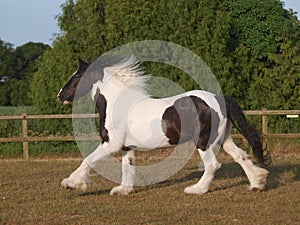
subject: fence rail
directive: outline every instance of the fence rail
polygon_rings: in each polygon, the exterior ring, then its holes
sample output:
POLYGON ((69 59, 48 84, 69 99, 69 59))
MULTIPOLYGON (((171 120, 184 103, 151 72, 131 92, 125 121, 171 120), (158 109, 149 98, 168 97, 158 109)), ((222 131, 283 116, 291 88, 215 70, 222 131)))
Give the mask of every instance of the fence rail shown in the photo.
MULTIPOLYGON (((0 120, 22 120, 22 136, 16 137, 12 137, 0 138, 0 143, 7 142, 23 142, 23 158, 27 161, 29 157, 28 142, 49 141, 74 141, 76 140, 81 141, 96 140, 100 140, 100 136, 88 136, 84 137, 64 136, 59 136, 37 137, 32 137, 28 136, 27 120, 48 119, 55 119, 92 118, 97 118, 100 116, 97 114, 64 114, 42 115, 27 115, 25 112, 21 115, 5 116, 0 116, 0 120)), ((300 110, 247 110, 243 112, 245 115, 258 116, 262 116, 262 132, 264 136, 268 139, 277 138, 300 138, 300 133, 268 133, 268 126, 267 117, 271 115, 292 115, 299 116, 300 110)), ((240 138, 243 136, 239 134, 234 134, 233 137, 236 138, 240 138)))

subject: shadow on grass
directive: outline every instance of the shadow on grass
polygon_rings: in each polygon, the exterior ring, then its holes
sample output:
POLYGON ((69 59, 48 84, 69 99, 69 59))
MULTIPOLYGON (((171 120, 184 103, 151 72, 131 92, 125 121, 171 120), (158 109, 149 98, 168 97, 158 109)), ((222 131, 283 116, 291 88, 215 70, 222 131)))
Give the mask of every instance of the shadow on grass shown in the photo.
MULTIPOLYGON (((267 168, 270 173, 267 180, 266 191, 271 189, 275 189, 281 186, 287 185, 290 183, 300 180, 300 164, 289 164, 287 165, 274 165, 267 168)), ((221 187, 214 188, 214 191, 229 189, 237 186, 250 184, 242 168, 236 163, 232 162, 233 163, 222 164, 222 167, 216 172, 214 180, 222 180, 238 178, 243 177, 246 179, 235 183, 228 184, 221 187)), ((153 188, 164 187, 173 185, 177 183, 183 183, 194 180, 198 181, 204 173, 199 171, 198 172, 198 168, 194 167, 192 168, 188 168, 184 170, 193 170, 193 172, 179 178, 170 179, 148 187, 140 188, 137 192, 145 191, 145 190, 153 188)))
POLYGON ((266 190, 271 189, 275 189, 281 186, 287 185, 296 181, 300 181, 300 164, 296 164, 292 163, 294 164, 276 165, 270 166, 268 169, 270 173, 268 177, 267 185, 266 186, 266 190))
MULTIPOLYGON (((193 166, 195 167, 187 167, 182 170, 178 176, 178 174, 165 181, 145 187, 140 187, 134 191, 137 193, 145 191, 151 189, 166 187, 176 184, 184 183, 193 181, 195 184, 200 179, 203 174, 203 171, 198 171, 198 167, 193 166), (180 175, 184 173, 186 175, 180 175)), ((238 164, 234 163, 230 163, 226 164, 222 164, 222 167, 217 171, 215 175, 215 179, 227 179, 246 176, 243 171, 241 167, 238 164)), ((228 185, 224 188, 224 186, 221 187, 223 188, 217 188, 213 190, 221 190, 234 187, 236 186, 243 185, 247 183, 247 181, 240 181, 236 183, 228 185)))
POLYGON ((79 195, 80 196, 86 196, 97 195, 95 196, 100 195, 108 195, 110 193, 110 189, 106 189, 104 190, 100 190, 89 192, 85 192, 79 195))
MULTIPOLYGON (((293 164, 274 165, 267 168, 270 173, 267 180, 266 191, 271 189, 275 189, 281 186, 287 185, 290 183, 300 180, 300 163, 298 164, 293 163, 293 164)), ((244 172, 240 166, 236 162, 228 163, 222 164, 222 167, 216 172, 215 176, 215 180, 225 180, 239 178, 244 177, 243 181, 238 181, 234 183, 226 184, 221 187, 217 187, 212 190, 215 191, 219 191, 228 189, 242 185, 250 184, 244 172)), ((187 167, 182 170, 181 174, 177 175, 174 177, 162 182, 144 187, 135 188, 135 193, 143 192, 152 189, 166 187, 174 185, 191 181, 197 181, 202 177, 203 172, 199 171, 197 167, 187 167)), ((91 192, 87 192, 80 195, 80 196, 101 195, 110 193, 110 189, 105 189, 91 192)))

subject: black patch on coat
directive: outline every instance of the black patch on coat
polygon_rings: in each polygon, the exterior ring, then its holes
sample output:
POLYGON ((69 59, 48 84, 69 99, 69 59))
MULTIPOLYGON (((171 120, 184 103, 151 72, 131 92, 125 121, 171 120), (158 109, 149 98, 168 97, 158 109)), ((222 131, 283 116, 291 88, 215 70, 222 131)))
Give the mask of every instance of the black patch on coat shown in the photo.
POLYGON ((123 146, 122 149, 124 151, 128 151, 138 148, 136 146, 132 145, 130 146, 123 146))
POLYGON ((105 98, 102 94, 101 95, 98 89, 94 98, 94 102, 98 111, 100 119, 100 136, 102 139, 102 143, 107 142, 109 142, 109 138, 108 131, 105 127, 106 113, 107 102, 105 98))
POLYGON ((186 141, 193 140, 197 148, 199 148, 202 150, 206 150, 213 141, 214 141, 218 134, 218 128, 220 120, 217 113, 206 104, 201 98, 194 96, 188 96, 179 99, 175 101, 173 105, 166 109, 163 115, 162 120, 162 125, 165 135, 169 138, 169 142, 171 145, 175 145, 186 142, 186 141), (214 120, 212 124, 212 119, 214 120))

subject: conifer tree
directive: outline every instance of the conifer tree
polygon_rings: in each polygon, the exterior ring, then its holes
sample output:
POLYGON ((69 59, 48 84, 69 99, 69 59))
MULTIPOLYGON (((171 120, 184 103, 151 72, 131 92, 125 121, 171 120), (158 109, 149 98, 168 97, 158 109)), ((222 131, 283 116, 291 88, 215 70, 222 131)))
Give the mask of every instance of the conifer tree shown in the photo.
MULTIPOLYGON (((269 104, 274 96, 280 96, 281 89, 288 86, 295 87, 299 73, 296 62, 299 49, 299 35, 291 35, 299 31, 298 20, 288 11, 284 9, 282 3, 278 0, 268 0, 264 1, 256 0, 224 0, 220 1, 214 0, 145 1, 133 0, 129 1, 117 0, 95 0, 87 1, 81 0, 75 1, 69 0, 62 7, 62 14, 57 18, 62 34, 53 42, 53 48, 44 55, 39 64, 39 69, 36 73, 31 86, 31 94, 35 108, 40 113, 70 112, 70 108, 68 109, 57 101, 56 93, 77 67, 77 57, 96 59, 99 56, 115 47, 135 41, 150 40, 160 40, 173 42, 189 49, 201 57, 209 66, 219 81, 224 94, 234 96, 244 109, 279 108, 284 105, 285 108, 290 108, 298 107, 293 103, 297 97, 296 91, 286 89, 285 98, 276 98, 273 104, 269 104), (283 86, 272 87, 271 81, 279 79, 282 81, 283 86), (257 90, 263 90, 265 84, 269 90, 265 93, 257 94, 257 90), (285 79, 288 73, 293 75, 293 79, 285 79)), ((188 76, 175 68, 157 63, 145 63, 145 69, 151 74, 164 77, 176 82, 186 90, 200 88, 188 76)))

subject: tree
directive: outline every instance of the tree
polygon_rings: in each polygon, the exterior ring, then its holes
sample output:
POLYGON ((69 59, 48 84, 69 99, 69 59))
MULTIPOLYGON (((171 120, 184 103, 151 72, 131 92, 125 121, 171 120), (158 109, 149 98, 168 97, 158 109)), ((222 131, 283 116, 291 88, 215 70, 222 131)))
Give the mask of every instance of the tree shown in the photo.
MULTIPOLYGON (((43 57, 31 86, 33 102, 39 113, 60 112, 66 111, 57 104, 56 95, 59 89, 76 68, 78 55, 86 59, 90 57, 95 59, 105 52, 115 47, 131 42, 141 40, 164 40, 174 42, 190 49, 203 58, 213 69, 216 74, 222 74, 222 68, 228 61, 226 57, 226 44, 229 33, 229 17, 222 4, 215 0, 210 1, 196 0, 171 2, 167 1, 123 1, 119 0, 105 1, 96 0, 92 1, 68 1, 63 6, 61 15, 58 19, 62 34, 54 43, 52 50, 43 57), (46 94, 38 93, 43 87, 46 94), (55 104, 49 111, 49 104, 55 104)), ((187 90, 195 88, 195 84, 187 81, 189 77, 178 70, 163 65, 155 66, 150 64, 146 66, 148 72, 155 75, 164 76, 178 82, 187 90)))
MULTIPOLYGON (((236 97, 245 109, 255 109, 266 108, 273 109, 280 108, 284 103, 284 99, 274 101, 275 96, 281 95, 281 88, 278 83, 275 87, 272 83, 279 79, 285 79, 290 83, 282 69, 280 73, 274 66, 274 61, 272 57, 282 55, 283 51, 282 47, 286 45, 287 39, 293 42, 299 42, 299 37, 292 34, 299 30, 299 23, 293 13, 288 11, 283 8, 283 3, 278 0, 268 0, 264 1, 256 0, 236 0, 234 1, 228 1, 228 10, 231 16, 231 21, 230 38, 228 41, 228 47, 230 51, 230 58, 231 63, 229 76, 225 78, 228 82, 229 86, 225 92, 236 97), (276 73, 276 79, 273 78, 276 73)), ((288 61, 282 61, 280 65, 290 68, 295 68, 292 64, 285 65, 288 61)), ((290 52, 286 48, 285 53, 290 52)), ((292 47, 291 44, 288 48, 292 47)))
POLYGON ((231 16, 232 27, 231 32, 232 45, 243 45, 250 49, 255 58, 263 60, 270 52, 274 53, 279 50, 278 46, 284 39, 286 34, 291 32, 292 22, 291 15, 287 10, 283 9, 283 3, 279 0, 266 0, 262 1, 258 0, 236 0, 234 1, 229 1, 229 9, 231 16))
POLYGON ((38 70, 35 74, 31 86, 31 97, 37 113, 70 113, 71 108, 63 106, 58 102, 56 96, 61 87, 67 80, 70 76, 77 68, 77 58, 80 57, 86 60, 89 58, 95 59, 104 52, 105 42, 102 31, 104 28, 103 8, 102 1, 79 1, 75 3, 71 0, 65 3, 62 7, 62 13, 58 18, 58 23, 62 32, 61 36, 56 39, 53 44, 53 49, 45 53, 38 64, 38 70))
POLYGON ((8 93, 7 88, 4 84, 9 78, 9 75, 13 73, 14 70, 12 56, 12 50, 13 52, 12 44, 5 42, 0 39, 0 105, 5 105, 9 103, 9 98, 8 100, 7 93, 8 93))
MULTIPOLYGON (((31 94, 35 108, 40 113, 71 112, 66 107, 62 107, 56 100, 56 95, 59 89, 77 67, 77 56, 94 59, 112 48, 131 42, 141 40, 161 40, 174 42, 190 49, 202 58, 210 67, 218 79, 223 89, 223 93, 235 97, 244 109, 256 109, 264 107, 280 107, 288 97, 279 101, 274 105, 267 105, 273 96, 280 95, 280 87, 271 89, 266 93, 257 94, 257 90, 263 90, 263 85, 277 74, 280 79, 284 79, 286 71, 291 70, 296 75, 298 70, 292 69, 295 65, 287 62, 289 57, 286 52, 297 52, 298 46, 299 37, 291 34, 299 30, 299 26, 295 25, 297 21, 291 12, 284 9, 282 3, 278 0, 268 0, 264 1, 256 0, 227 0, 219 1, 215 0, 161 1, 143 1, 135 0, 129 1, 115 0, 105 1, 101 0, 85 1, 81 0, 75 1, 69 0, 62 7, 62 14, 57 18, 63 34, 54 41, 53 48, 45 54, 40 61, 31 86, 31 94), (287 60, 281 63, 274 59, 284 55, 287 60)), ((162 65, 146 63, 147 72, 156 75, 163 76, 177 82, 186 90, 198 88, 187 75, 173 68, 162 65)), ((287 84, 295 82, 295 80, 285 79, 287 84)), ((286 95, 291 96, 295 93, 291 91, 286 95)), ((292 108, 293 104, 288 103, 292 108)))
POLYGON ((272 109, 300 109, 300 91, 299 87, 300 79, 300 31, 299 26, 300 24, 295 17, 292 28, 292 32, 286 35, 285 39, 280 44, 278 52, 272 52, 268 54, 266 62, 261 74, 259 74, 249 90, 251 96, 259 95, 261 101, 259 105, 262 105, 267 108, 272 109))
POLYGON ((50 47, 41 43, 34 43, 30 42, 14 49, 13 50, 12 45, 1 41, 0 60, 1 58, 0 80, 1 78, 0 84, 1 88, 0 93, 0 105, 9 106, 17 106, 26 105, 28 106, 32 105, 31 101, 28 95, 29 90, 29 86, 34 72, 36 72, 36 59, 46 50, 50 47))

